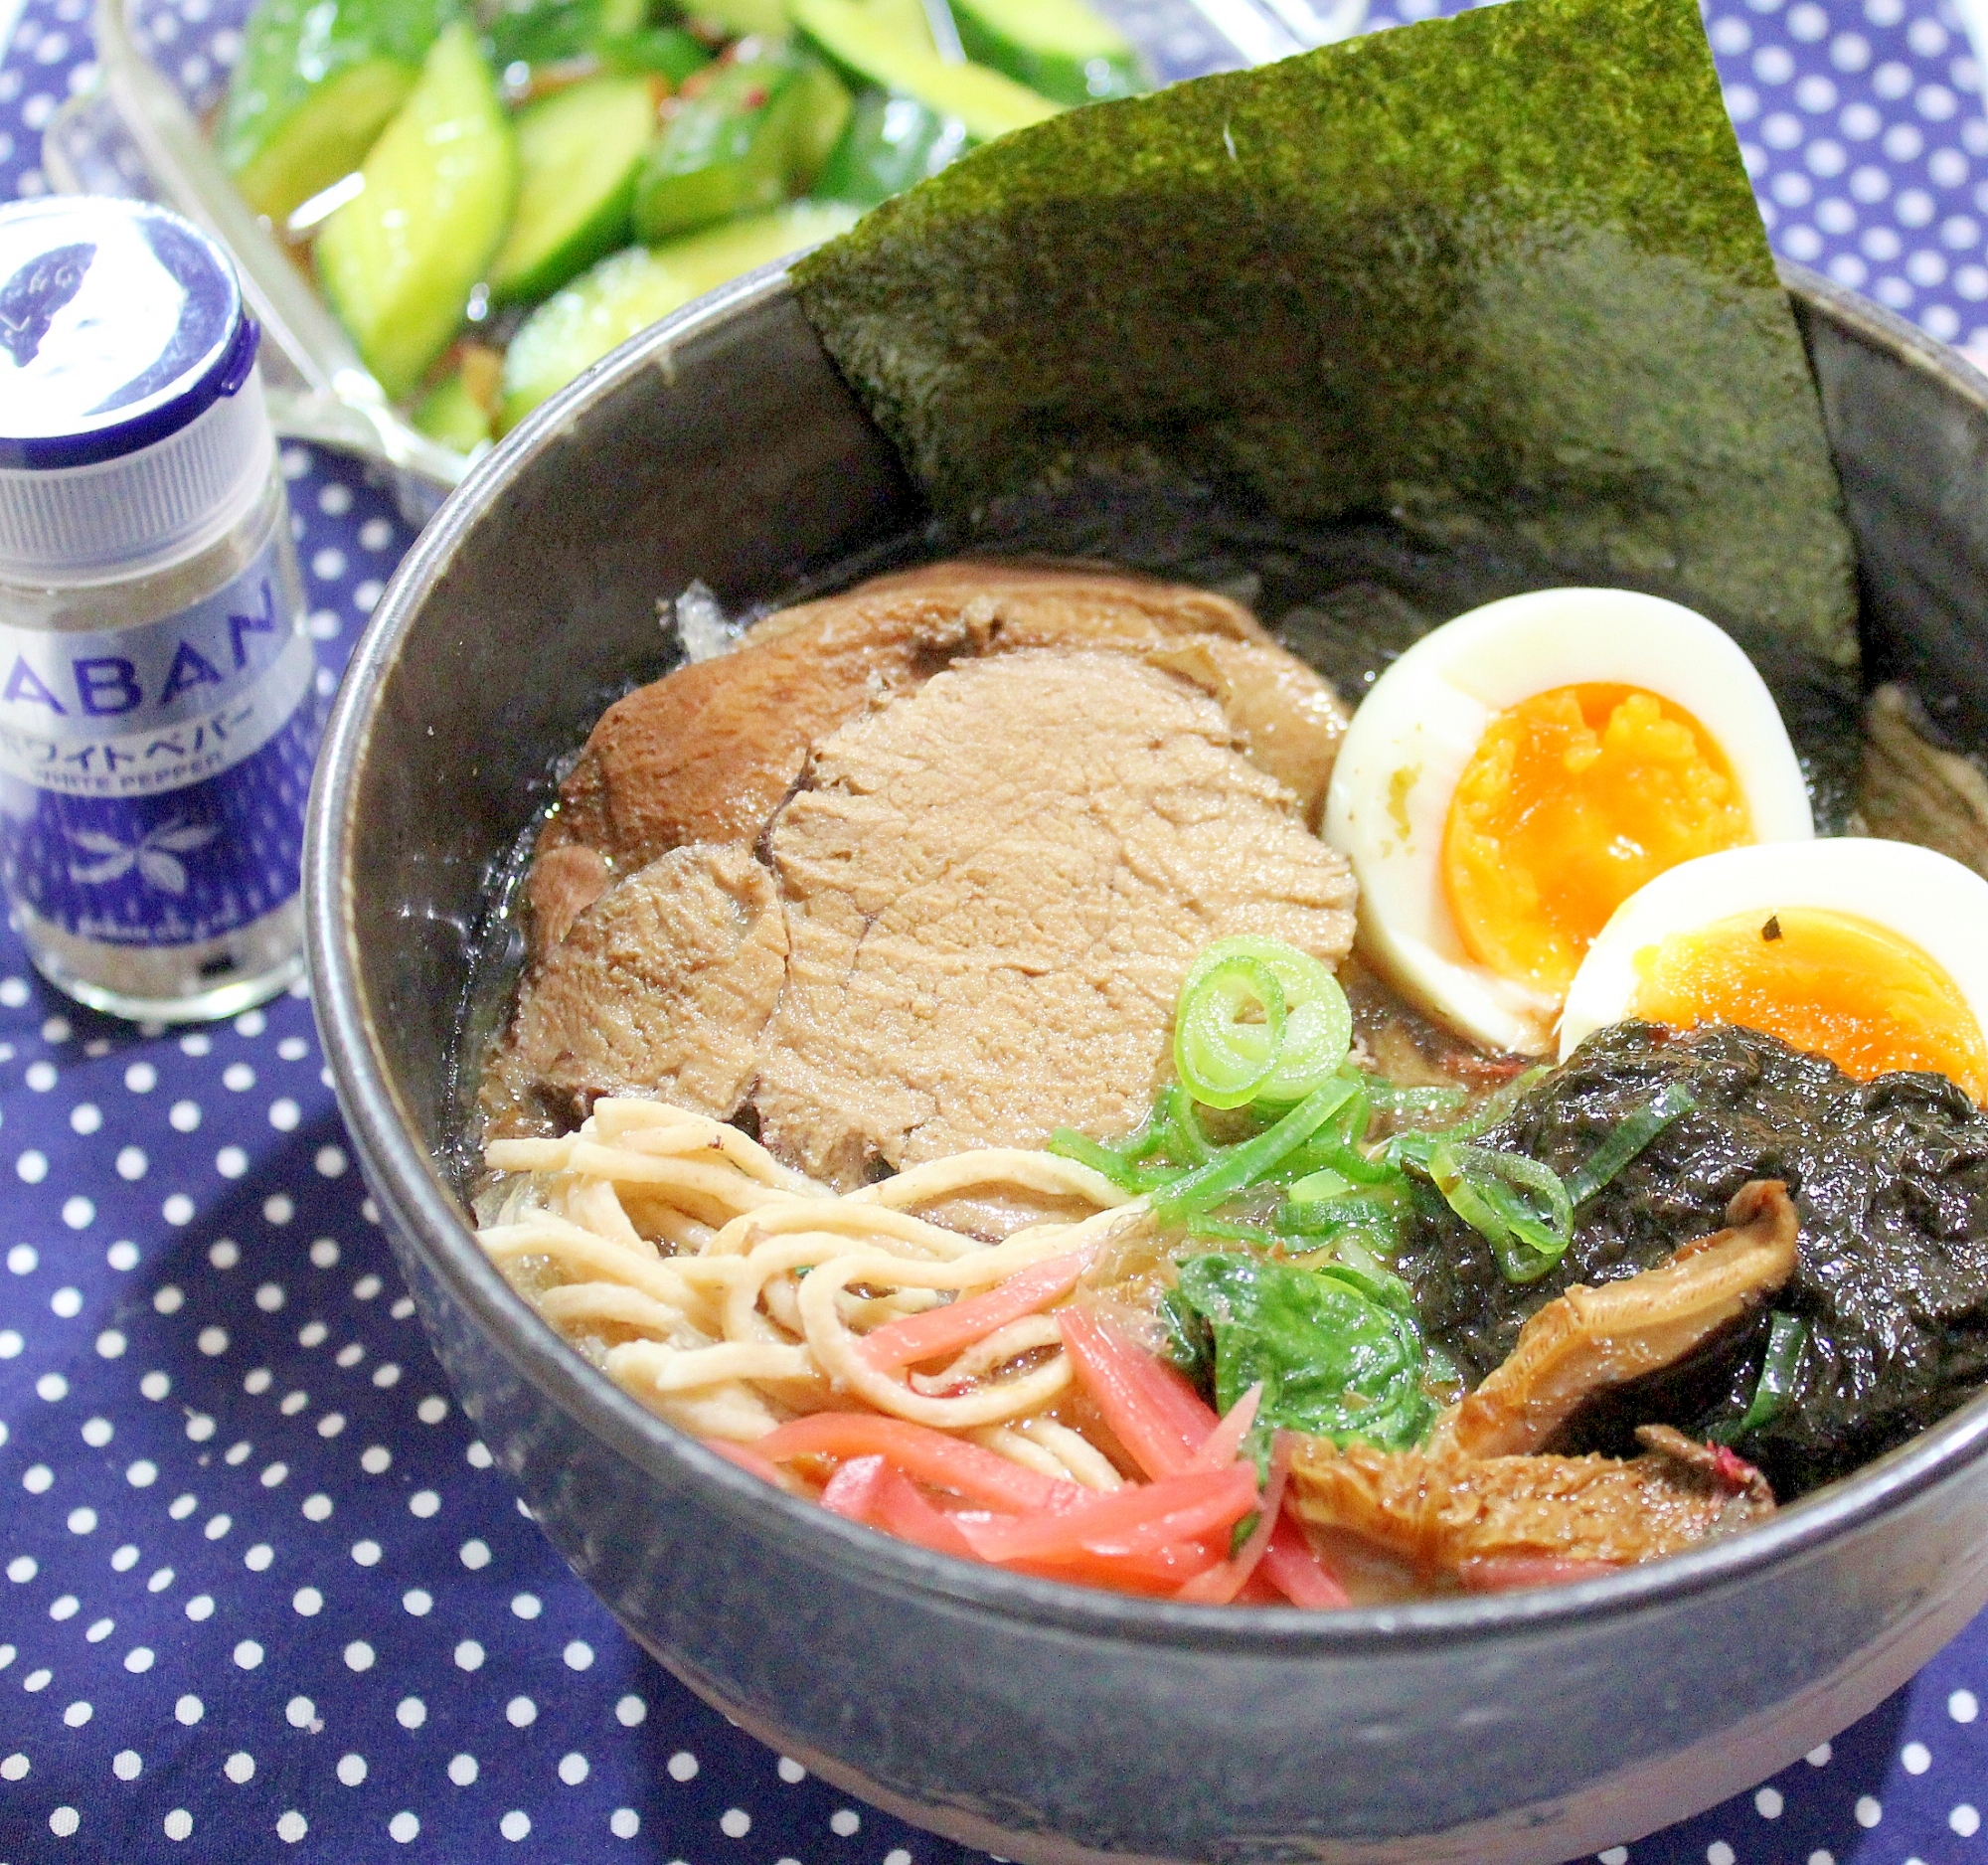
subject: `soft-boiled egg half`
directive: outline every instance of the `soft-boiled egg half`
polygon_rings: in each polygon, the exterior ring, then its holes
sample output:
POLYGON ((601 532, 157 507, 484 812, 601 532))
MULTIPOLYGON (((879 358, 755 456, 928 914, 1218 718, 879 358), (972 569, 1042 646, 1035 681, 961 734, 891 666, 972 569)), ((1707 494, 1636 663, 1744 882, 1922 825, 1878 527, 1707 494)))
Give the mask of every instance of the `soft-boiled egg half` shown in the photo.
POLYGON ((1563 1058, 1597 1027, 1636 1017, 1682 1029, 1705 1023, 1735 1024, 1775 1036, 1797 1049, 1822 1054, 1860 1081, 1896 1070, 1931 1070, 1953 1079, 1976 1102, 1988 1102, 1988 881, 1947 856, 1912 844, 1849 837, 1723 851, 1674 867, 1628 899, 1593 941, 1568 995, 1559 1043, 1563 1058))
POLYGON ((1488 1048, 1540 1055, 1552 1048, 1563 1001, 1592 941, 1626 898, 1678 863, 1741 845, 1809 839, 1813 830, 1805 782, 1772 698, 1742 650, 1712 621, 1667 599, 1616 590, 1562 589, 1517 595, 1474 609, 1426 635, 1383 673, 1356 712, 1340 749, 1327 795, 1326 838, 1348 855, 1359 884, 1360 949, 1410 1001, 1488 1048))

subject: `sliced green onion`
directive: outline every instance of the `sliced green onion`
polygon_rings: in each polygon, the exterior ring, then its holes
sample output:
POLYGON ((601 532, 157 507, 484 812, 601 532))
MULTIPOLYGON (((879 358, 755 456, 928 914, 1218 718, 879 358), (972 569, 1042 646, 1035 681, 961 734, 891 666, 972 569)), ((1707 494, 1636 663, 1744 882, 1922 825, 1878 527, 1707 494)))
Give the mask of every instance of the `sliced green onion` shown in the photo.
POLYGON ((1222 1150, 1210 1142, 1201 1127, 1192 1096, 1179 1087, 1171 1086, 1161 1092, 1168 1108, 1168 1153, 1185 1167, 1205 1165, 1222 1150))
POLYGON ((1292 1183, 1287 1190, 1287 1198, 1294 1204, 1303 1204, 1336 1199, 1353 1189, 1353 1182, 1336 1170, 1326 1168, 1312 1173, 1292 1183))
POLYGON ((1648 1104, 1620 1120, 1604 1142, 1566 1179, 1567 1190, 1575 1207, 1582 1205, 1615 1177, 1672 1122, 1698 1105, 1687 1084, 1674 1080, 1648 1104))
POLYGON ((1547 1065, 1539 1065, 1527 1070, 1488 1097, 1466 1119, 1445 1130, 1438 1137, 1454 1140, 1472 1140, 1505 1117, 1522 1097, 1551 1072, 1547 1065))
POLYGON ((1508 1229, 1510 1241, 1492 1246, 1502 1275, 1517 1285, 1538 1280, 1558 1265, 1570 1243, 1531 1213, 1505 1186, 1494 1183, 1486 1188, 1491 1202, 1508 1229))
POLYGON ((1121 1185, 1129 1185, 1135 1169, 1123 1154, 1072 1128, 1060 1127, 1053 1131, 1047 1145, 1048 1152, 1086 1166, 1121 1185))
POLYGON ((1404 1208, 1398 1201, 1365 1190, 1326 1201, 1281 1206, 1273 1221, 1278 1234, 1305 1242, 1318 1239, 1334 1245, 1354 1232, 1367 1236, 1374 1244, 1391 1251, 1399 1247, 1404 1208))
POLYGON ((1474 1147, 1453 1149, 1469 1155, 1472 1162, 1495 1174, 1501 1180, 1520 1189, 1533 1192, 1546 1201, 1554 1232, 1564 1238, 1572 1240, 1573 1204, 1565 1184, 1556 1172, 1542 1162, 1525 1155, 1474 1147))
POLYGON ((1047 1146, 1049 1152, 1086 1166, 1096 1171, 1122 1189, 1138 1193, 1152 1190, 1169 1182, 1180 1174, 1174 1169, 1147 1167, 1134 1163, 1127 1150, 1106 1145, 1068 1127, 1054 1130, 1047 1146))
MULTIPOLYGON (((1303 1170, 1311 1172, 1332 1172, 1356 1185, 1390 1185, 1400 1177, 1400 1168, 1384 1158, 1370 1157, 1356 1147, 1328 1138, 1315 1138, 1304 1147, 1294 1162, 1303 1170)), ((1289 1195, 1295 1199, 1298 1195, 1294 1185, 1289 1195)))
POLYGON ((1170 1117, 1178 1090, 1170 1086, 1161 1090, 1146 1117, 1138 1128, 1113 1148, 1127 1163, 1138 1163, 1167 1152, 1171 1136, 1170 1117))
POLYGON ((1283 985, 1273 968, 1242 952, 1230 952, 1209 963, 1209 957, 1228 941, 1219 941, 1196 962, 1180 995, 1176 1017, 1174 1052, 1177 1074, 1198 1102, 1219 1108, 1235 1108, 1254 1100, 1275 1071, 1286 1036, 1287 1010, 1283 985))
POLYGON ((1573 1205, 1565 1183, 1547 1166, 1526 1156, 1440 1140, 1428 1154, 1426 1172, 1454 1213, 1488 1240, 1502 1274, 1515 1284, 1533 1281, 1548 1273, 1561 1260, 1572 1241, 1573 1205), (1544 1212, 1526 1205, 1526 1192, 1545 1202, 1544 1212))
POLYGON ((1335 1196, 1323 1199, 1292 1199, 1284 1208, 1279 1220, 1279 1228, 1289 1228, 1283 1221, 1283 1215, 1298 1217, 1315 1213, 1319 1228, 1333 1228, 1345 1223, 1371 1222, 1378 1218, 1390 1218, 1402 1208, 1407 1187, 1406 1177, 1390 1185, 1354 1186, 1335 1196))
POLYGON ((1455 1215, 1490 1242, 1495 1250, 1508 1246, 1511 1240, 1510 1228, 1500 1211, 1487 1196, 1487 1188, 1481 1179, 1469 1175, 1448 1149, 1436 1147, 1427 1165, 1431 1178, 1455 1215))
POLYGON ((1345 1261, 1332 1265, 1320 1266, 1315 1272, 1338 1281, 1383 1306, 1404 1314, 1413 1316, 1412 1295, 1406 1281, 1370 1259, 1370 1266, 1363 1266, 1345 1261))
POLYGON ((1252 1244, 1272 1253, 1280 1253, 1286 1248, 1287 1240, 1274 1230, 1264 1226, 1198 1215, 1190 1220, 1187 1228, 1192 1236, 1252 1244))
POLYGON ((1808 1338, 1808 1327, 1799 1317, 1778 1311, 1771 1318, 1769 1341, 1751 1402, 1733 1433, 1736 1438, 1763 1428, 1780 1415, 1792 1393, 1797 1369, 1808 1338))
POLYGON ((1236 1145, 1171 1184, 1153 1200, 1155 1212, 1163 1218, 1212 1208, 1254 1183, 1317 1130, 1353 1094, 1355 1085, 1343 1079, 1328 1081, 1257 1136, 1236 1145))
POLYGON ((1329 1256, 1342 1265, 1372 1277, 1379 1283, 1393 1274, 1377 1256, 1361 1243, 1354 1227, 1339 1231, 1322 1250, 1305 1255, 1308 1264, 1314 1256, 1329 1256))
POLYGON ((1392 1165, 1413 1165, 1417 1171, 1429 1170, 1429 1156, 1440 1145, 1473 1139, 1511 1112, 1525 1092, 1550 1072, 1543 1063, 1510 1081, 1477 1104, 1477 1111, 1452 1126, 1431 1130, 1411 1128, 1390 1135, 1382 1145, 1382 1158, 1392 1165))
POLYGON ((1359 1073, 1355 1078, 1358 1086, 1355 1096, 1334 1121, 1332 1129, 1342 1134, 1344 1145, 1355 1148, 1364 1140, 1374 1112, 1374 1103, 1371 1092, 1375 1079, 1359 1073))
POLYGON ((1219 1107, 1241 1106, 1252 1099, 1287 1105, 1312 1093, 1344 1064, 1351 1044, 1351 1013, 1343 991, 1325 964, 1285 942, 1251 934, 1215 940, 1198 955, 1183 984, 1176 1013, 1175 1061, 1178 1073, 1198 1101, 1219 1107), (1282 1017, 1273 1017, 1260 980, 1265 971, 1277 981, 1282 1017), (1268 1065, 1245 1092, 1239 1085, 1267 1051, 1268 1065), (1262 1022, 1242 1021, 1252 1000, 1261 1009, 1262 1022))
POLYGON ((1380 1156, 1383 1161, 1397 1169, 1411 1167, 1426 1172, 1430 1155, 1447 1135, 1412 1130, 1396 1133, 1383 1143, 1380 1156))
POLYGON ((1369 1080, 1368 1089, 1374 1108, 1395 1116, 1431 1116, 1452 1112, 1463 1106, 1469 1097, 1462 1088, 1432 1087, 1402 1087, 1374 1078, 1369 1080))
POLYGON ((1286 968, 1280 970, 1289 1012, 1285 1037, 1273 1072, 1259 1092, 1259 1099, 1275 1104, 1292 1103, 1313 1092, 1344 1066, 1350 1050, 1352 1031, 1351 1010, 1342 988, 1326 967, 1295 948, 1287 948, 1286 968))

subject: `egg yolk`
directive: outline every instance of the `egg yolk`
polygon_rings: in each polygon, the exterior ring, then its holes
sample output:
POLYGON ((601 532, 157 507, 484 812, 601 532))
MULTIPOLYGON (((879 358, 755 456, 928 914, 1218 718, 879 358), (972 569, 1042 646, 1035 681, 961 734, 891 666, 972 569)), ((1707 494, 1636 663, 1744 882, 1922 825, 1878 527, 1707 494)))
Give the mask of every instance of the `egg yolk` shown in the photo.
POLYGON ((1563 999, 1587 947, 1621 902, 1656 875, 1687 860, 1747 842, 1752 830, 1743 798, 1721 750, 1689 713, 1644 689, 1591 682, 1542 692, 1494 717, 1452 792, 1442 852, 1442 876, 1451 917, 1471 957, 1497 974, 1563 999))
POLYGON ((1799 1050, 1825 1055, 1851 1076, 1864 1081, 1893 1070, 1933 1071, 1954 1080, 1976 1102, 1988 1102, 1988 1049, 1979 1023, 1948 973, 1911 942, 1867 921, 1826 911, 1790 909, 1768 916, 1750 914, 1665 938, 1635 955, 1638 985, 1628 1013, 1679 1029, 1716 1021, 1771 1034, 1799 1050))

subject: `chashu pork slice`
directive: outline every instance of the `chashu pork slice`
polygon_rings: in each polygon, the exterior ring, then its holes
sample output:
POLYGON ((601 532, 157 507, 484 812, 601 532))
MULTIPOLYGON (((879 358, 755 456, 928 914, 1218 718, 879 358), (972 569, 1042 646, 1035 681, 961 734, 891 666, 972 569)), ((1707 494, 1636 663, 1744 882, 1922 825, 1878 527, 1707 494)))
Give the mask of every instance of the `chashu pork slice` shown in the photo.
POLYGON ((569 1129, 602 1093, 664 1096, 724 1119, 749 1106, 767 1143, 795 1164, 839 1185, 979 1144, 1040 1146, 1060 1124, 1109 1136, 1137 1124, 1163 1072, 1179 981, 1208 939, 1238 931, 1270 933, 1335 963, 1351 946, 1354 887, 1344 859, 1308 832, 1290 793, 1237 751, 1222 706, 1189 680, 1114 653, 1032 650, 961 663, 828 735, 758 849, 737 842, 671 850, 579 910, 568 934, 527 971, 514 1019, 486 1077, 484 1101, 492 1136, 569 1129))
POLYGON ((757 623, 737 650, 682 668, 618 701, 597 722, 543 833, 529 887, 535 950, 555 945, 577 914, 612 882, 674 847, 703 842, 753 841, 800 778, 813 745, 887 695, 908 691, 960 658, 1043 647, 1108 648, 1167 667, 1217 699, 1247 756, 1293 791, 1307 820, 1316 823, 1346 716, 1329 685, 1272 640, 1245 608, 1206 592, 1137 575, 1025 562, 954 560, 872 580, 847 593, 779 612, 757 623))
POLYGON ((783 988, 787 932, 771 875, 744 846, 709 845, 674 849, 620 882, 578 915, 568 934, 532 971, 482 1087, 490 1136, 572 1129, 601 1095, 653 1095, 663 1087, 674 1102, 717 1118, 730 1117, 756 1079, 760 1038, 783 988))
POLYGON ((1237 751, 1223 706, 1189 680, 1116 653, 1026 650, 957 664, 823 740, 804 783, 775 816, 769 844, 789 940, 786 984, 762 1042, 753 1101, 764 1141, 807 1172, 841 1185, 980 1145, 1040 1146, 1060 1124, 1105 1138, 1131 1129, 1148 1108, 1168 1053, 1175 996, 1193 955, 1212 938, 1242 932, 1277 936, 1333 964, 1351 947, 1354 887, 1345 860, 1309 832, 1292 792, 1237 751))

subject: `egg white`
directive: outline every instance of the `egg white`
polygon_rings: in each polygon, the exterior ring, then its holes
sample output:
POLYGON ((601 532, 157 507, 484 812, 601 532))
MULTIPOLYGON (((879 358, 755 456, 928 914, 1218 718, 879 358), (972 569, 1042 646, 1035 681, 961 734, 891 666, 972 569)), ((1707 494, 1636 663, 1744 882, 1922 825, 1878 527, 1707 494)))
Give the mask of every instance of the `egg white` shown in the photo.
POLYGON ((1814 834, 1806 787, 1773 699, 1743 651, 1710 619, 1663 598, 1617 590, 1562 589, 1518 594, 1469 611, 1425 636, 1388 668, 1356 711, 1337 758, 1326 800, 1325 837, 1348 856, 1358 882, 1360 948, 1406 995, 1438 1019, 1489 1048, 1536 1055, 1550 1050, 1561 1005, 1546 993, 1496 974, 1470 957, 1448 908, 1441 869, 1442 844, 1453 791, 1494 716, 1538 694, 1575 684, 1614 683, 1643 689, 1689 712, 1723 754, 1743 796, 1757 842, 1805 841, 1814 834))
POLYGON ((1914 844, 1853 837, 1728 849, 1681 864, 1652 880, 1623 902, 1595 939, 1571 985, 1559 1035, 1562 1060, 1595 1029, 1625 1020, 1638 988, 1636 955, 1672 934, 1689 933, 1733 918, 1804 909, 1836 913, 1883 929, 1915 946, 1948 974, 1984 1032, 1988 1023, 1988 881, 1955 860, 1914 844))

